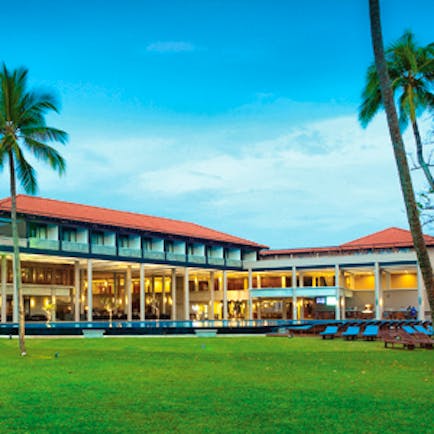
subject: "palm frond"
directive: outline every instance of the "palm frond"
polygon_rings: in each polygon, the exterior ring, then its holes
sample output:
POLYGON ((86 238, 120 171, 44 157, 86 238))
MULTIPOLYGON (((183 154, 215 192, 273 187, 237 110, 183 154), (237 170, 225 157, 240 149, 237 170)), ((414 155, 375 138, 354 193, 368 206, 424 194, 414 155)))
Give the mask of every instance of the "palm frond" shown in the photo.
MULTIPOLYGON (((403 130, 408 123, 408 119, 413 119, 422 113, 425 109, 434 110, 433 100, 432 85, 434 78, 434 43, 423 47, 418 46, 413 33, 407 29, 399 39, 388 47, 385 53, 392 89, 398 106, 400 126, 403 130)), ((362 93, 362 102, 359 108, 359 121, 364 128, 369 123, 382 105, 378 79, 376 72, 375 65, 370 65, 367 71, 366 83, 362 93)))
POLYGON ((52 127, 42 126, 39 125, 35 126, 30 125, 20 128, 21 138, 29 137, 42 142, 48 141, 57 142, 63 144, 67 143, 68 139, 68 134, 61 130, 52 127))
POLYGON ((23 141, 32 152, 35 157, 39 160, 48 162, 48 163, 53 169, 57 170, 59 174, 63 174, 65 170, 66 165, 64 160, 58 152, 58 151, 51 147, 30 137, 26 136, 27 137, 23 137, 23 141))
POLYGON ((33 194, 37 193, 37 179, 35 171, 33 167, 28 162, 25 158, 19 147, 16 147, 14 154, 16 166, 17 173, 17 177, 19 180, 26 193, 33 194))

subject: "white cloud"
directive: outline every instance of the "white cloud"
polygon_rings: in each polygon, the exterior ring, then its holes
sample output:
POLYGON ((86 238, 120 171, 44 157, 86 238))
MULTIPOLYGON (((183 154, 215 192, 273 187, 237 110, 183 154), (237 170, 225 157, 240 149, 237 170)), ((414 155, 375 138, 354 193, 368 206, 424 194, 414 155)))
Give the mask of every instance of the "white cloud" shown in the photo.
POLYGON ((148 44, 145 50, 149 52, 164 53, 171 53, 190 52, 195 51, 196 47, 192 44, 188 42, 184 41, 159 41, 148 44))
MULTIPOLYGON (((276 247, 337 244, 388 226, 407 226, 391 145, 384 119, 381 115, 365 130, 360 128, 355 115, 297 123, 270 121, 269 117, 258 114, 255 120, 227 115, 209 120, 197 119, 155 127, 137 124, 132 131, 98 130, 71 136, 71 143, 61 150, 68 164, 66 177, 60 178, 45 166, 35 163, 39 176, 40 194, 44 196, 188 220, 276 247)), ((9 195, 6 169, 0 176, 2 196, 9 195)), ((406 136, 412 148, 412 137, 408 131, 406 136)))

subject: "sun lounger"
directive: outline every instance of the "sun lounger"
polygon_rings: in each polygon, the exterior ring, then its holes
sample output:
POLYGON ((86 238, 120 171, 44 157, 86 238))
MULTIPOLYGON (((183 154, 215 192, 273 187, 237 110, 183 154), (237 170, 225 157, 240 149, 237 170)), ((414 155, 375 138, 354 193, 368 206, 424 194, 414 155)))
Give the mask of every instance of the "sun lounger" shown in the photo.
POLYGON ((397 329, 392 331, 393 330, 385 331, 383 334, 384 347, 387 348, 392 347, 390 348, 395 348, 396 345, 402 345, 402 348, 410 350, 414 350, 416 346, 417 342, 415 340, 413 336, 401 330, 397 329))
POLYGON ((379 331, 379 326, 375 325, 367 325, 362 335, 365 340, 369 340, 373 341, 374 340, 378 337, 379 331))
POLYGON ((328 338, 333 339, 338 332, 338 327, 336 326, 327 326, 325 330, 319 334, 321 335, 323 339, 327 339, 328 338))
POLYGON ((412 327, 408 325, 403 325, 402 328, 406 333, 411 334, 411 335, 415 333, 415 329, 412 327))
POLYGON ((416 331, 417 332, 422 333, 429 336, 430 335, 429 331, 422 326, 420 325, 415 325, 414 328, 416 331))
POLYGON ((342 334, 341 336, 345 338, 347 340, 356 340, 360 332, 360 327, 356 326, 349 326, 342 334))
POLYGON ((433 345, 434 341, 431 338, 431 337, 423 333, 415 332, 412 336, 415 341, 415 343, 419 345, 422 348, 429 349, 433 349, 433 345))

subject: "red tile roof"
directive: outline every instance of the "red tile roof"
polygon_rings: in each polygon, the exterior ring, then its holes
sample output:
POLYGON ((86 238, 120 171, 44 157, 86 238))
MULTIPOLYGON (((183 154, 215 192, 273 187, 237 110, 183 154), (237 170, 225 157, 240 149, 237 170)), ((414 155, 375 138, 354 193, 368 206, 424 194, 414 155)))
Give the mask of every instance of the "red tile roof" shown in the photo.
MULTIPOLYGON (((78 222, 83 222, 99 224, 130 229, 134 229, 161 234, 170 234, 199 239, 216 241, 258 248, 268 248, 266 246, 192 223, 177 220, 103 208, 50 199, 24 195, 17 195, 17 213, 43 217, 47 217, 78 222)), ((10 211, 11 205, 11 199, 7 198, 0 200, 0 210, 10 211)))
MULTIPOLYGON (((391 227, 337 246, 325 247, 303 248, 272 250, 261 251, 262 256, 299 254, 308 253, 326 253, 324 252, 335 253, 357 250, 374 249, 413 247, 413 243, 411 233, 409 230, 393 227, 391 227)), ((427 246, 434 246, 434 237, 427 235, 423 235, 427 246)))
MULTIPOLYGON (((375 248, 398 247, 412 247, 413 243, 411 231, 395 227, 391 227, 354 240, 341 245, 341 247, 356 247, 361 248, 368 247, 375 248)), ((428 235, 424 235, 424 238, 427 245, 434 245, 434 237, 428 235)))

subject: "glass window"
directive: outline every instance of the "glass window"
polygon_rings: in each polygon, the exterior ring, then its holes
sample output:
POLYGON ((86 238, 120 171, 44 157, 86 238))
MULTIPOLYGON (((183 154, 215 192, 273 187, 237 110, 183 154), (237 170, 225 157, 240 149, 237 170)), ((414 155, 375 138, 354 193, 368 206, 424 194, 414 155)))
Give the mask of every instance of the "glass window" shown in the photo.
POLYGON ((76 228, 68 227, 64 227, 62 231, 62 241, 75 242, 77 241, 77 232, 76 228))
POLYGON ((118 238, 118 243, 119 247, 129 247, 129 236, 127 235, 119 235, 118 238))
POLYGON ((152 249, 152 240, 149 238, 143 238, 143 249, 146 251, 151 251, 152 249))
POLYGON ((100 231, 93 231, 91 234, 91 244, 96 245, 104 245, 104 233, 100 231))
POLYGON ((47 239, 47 226, 46 224, 34 223, 30 223, 29 230, 29 234, 31 238, 47 239))
POLYGON ((173 253, 174 251, 174 245, 173 241, 168 241, 167 239, 165 242, 165 252, 173 253))

